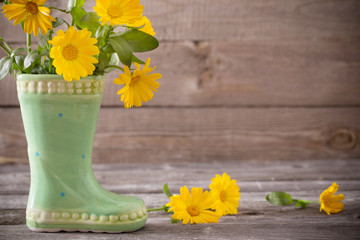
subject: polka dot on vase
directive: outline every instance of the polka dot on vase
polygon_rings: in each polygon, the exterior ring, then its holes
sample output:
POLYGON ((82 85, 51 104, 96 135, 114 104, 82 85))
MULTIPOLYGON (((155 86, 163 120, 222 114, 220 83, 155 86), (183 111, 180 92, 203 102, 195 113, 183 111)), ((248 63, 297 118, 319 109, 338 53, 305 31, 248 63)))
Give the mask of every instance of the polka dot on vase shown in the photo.
POLYGON ((63 117, 63 113, 59 113, 58 116, 59 117, 63 117))
POLYGON ((36 157, 39 157, 39 153, 37 151, 35 154, 36 157))
POLYGON ((63 192, 61 192, 60 195, 61 197, 65 197, 65 193, 63 192))
POLYGON ((82 158, 85 159, 85 155, 82 155, 82 158))

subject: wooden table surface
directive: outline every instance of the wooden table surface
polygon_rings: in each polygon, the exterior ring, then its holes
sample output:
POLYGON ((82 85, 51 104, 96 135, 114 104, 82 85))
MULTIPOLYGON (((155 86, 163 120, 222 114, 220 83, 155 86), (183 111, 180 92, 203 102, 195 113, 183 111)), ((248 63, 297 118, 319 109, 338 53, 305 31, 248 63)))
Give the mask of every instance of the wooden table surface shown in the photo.
POLYGON ((146 226, 137 232, 121 234, 79 233, 36 233, 28 230, 25 224, 25 211, 30 178, 29 166, 22 164, 6 164, 0 166, 0 239, 135 239, 360 239, 360 206, 359 202, 360 194, 360 160, 316 160, 312 161, 266 161, 191 163, 174 163, 158 164, 151 163, 139 164, 118 164, 94 165, 95 176, 105 188, 120 194, 136 195, 143 198, 148 208, 158 207, 169 201, 161 191, 163 184, 167 182, 172 193, 178 193, 181 186, 208 188, 209 181, 217 173, 227 172, 231 177, 237 179, 241 190, 239 213, 234 216, 225 216, 216 224, 182 225, 181 223, 171 224, 167 214, 159 212, 151 212, 146 226), (295 198, 302 198, 310 200, 317 200, 322 191, 328 187, 335 180, 339 185, 339 192, 345 195, 345 209, 340 213, 329 216, 325 212, 319 213, 319 206, 311 206, 302 210, 295 210, 293 206, 280 207, 271 205, 265 201, 265 196, 272 191, 285 191, 289 193, 295 198))

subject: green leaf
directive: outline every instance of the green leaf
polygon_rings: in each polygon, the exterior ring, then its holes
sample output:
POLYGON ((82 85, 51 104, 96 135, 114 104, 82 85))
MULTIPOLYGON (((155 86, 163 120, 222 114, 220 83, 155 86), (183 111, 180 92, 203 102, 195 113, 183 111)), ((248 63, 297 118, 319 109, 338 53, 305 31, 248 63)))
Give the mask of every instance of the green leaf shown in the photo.
POLYGON ((20 71, 21 73, 21 69, 14 63, 12 65, 12 69, 16 71, 20 71))
POLYGON ((144 64, 146 63, 144 62, 140 59, 138 58, 134 55, 132 57, 132 61, 135 62, 136 62, 143 65, 144 64))
POLYGON ((159 43, 157 39, 150 35, 142 31, 136 30, 137 29, 133 29, 131 30, 127 30, 118 34, 115 34, 121 36, 130 46, 133 52, 145 52, 150 51, 156 49, 159 45, 159 43))
POLYGON ((102 72, 107 65, 109 64, 109 60, 107 54, 106 54, 102 52, 101 51, 99 55, 98 70, 100 72, 102 72))
POLYGON ((16 56, 15 57, 15 61, 17 64, 18 65, 21 67, 25 66, 24 65, 24 60, 26 56, 24 55, 18 55, 16 56))
POLYGON ((75 5, 76 0, 69 0, 68 3, 67 10, 69 11, 73 10, 72 9, 75 5))
POLYGON ((5 57, 1 59, 0 60, 0 80, 2 80, 7 74, 11 72, 12 68, 11 68, 13 63, 12 62, 12 58, 8 56, 6 57, 5 57))
POLYGON ((22 69, 24 68, 24 60, 26 56, 24 55, 19 55, 15 56, 15 62, 17 65, 18 66, 22 69))
POLYGON ((29 53, 25 58, 24 63, 24 68, 28 68, 32 66, 30 65, 34 65, 32 64, 39 59, 44 56, 46 56, 50 53, 49 52, 47 49, 45 50, 39 54, 37 50, 34 50, 29 53))
POLYGON ((112 53, 111 56, 109 63, 109 65, 118 65, 119 63, 119 59, 117 54, 116 53, 112 53))
POLYGON ((129 45, 122 37, 118 36, 114 37, 110 37, 109 39, 109 42, 110 44, 118 55, 119 58, 121 62, 125 65, 130 67, 132 62, 132 57, 133 55, 131 49, 129 45))
MULTIPOLYGON (((108 65, 118 65, 119 63, 119 58, 117 54, 118 53, 112 53, 108 65)), ((108 73, 113 72, 111 71, 118 69, 116 68, 106 68, 104 71, 104 73, 108 73)))
POLYGON ((32 67, 31 74, 44 74, 49 73, 43 69, 40 65, 36 65, 33 69, 32 67))
POLYGON ((77 7, 83 7, 84 4, 86 0, 69 0, 68 3, 68 11, 72 10, 72 8, 77 7))
POLYGON ((60 26, 64 23, 64 20, 62 18, 56 17, 56 19, 55 17, 56 21, 52 21, 52 24, 53 28, 56 28, 60 26))
POLYGON ((165 183, 163 187, 163 191, 165 195, 166 195, 169 199, 172 195, 168 187, 167 183, 165 183))
POLYGON ((108 29, 106 25, 101 25, 97 30, 95 34, 95 38, 98 38, 96 39, 103 37, 106 33, 108 29))
POLYGON ((25 57, 24 62, 24 67, 27 68, 31 66, 36 60, 40 58, 40 55, 39 55, 37 50, 34 50, 32 51, 25 57))
POLYGON ((20 53, 25 53, 27 50, 27 48, 23 47, 17 47, 19 48, 15 48, 11 53, 11 57, 15 57, 14 56, 19 54, 20 53))
POLYGON ((171 211, 169 212, 170 207, 168 207, 164 206, 166 207, 163 209, 164 212, 169 214, 172 213, 173 215, 173 211, 171 211))
POLYGON ((171 217, 170 218, 170 222, 173 224, 180 222, 182 220, 175 219, 171 217))
POLYGON ((266 200, 270 203, 275 205, 279 205, 283 206, 287 205, 291 205, 293 201, 291 195, 288 194, 283 192, 272 192, 266 196, 266 200))
POLYGON ((82 17, 86 15, 87 13, 83 8, 77 7, 73 7, 70 12, 76 25, 78 25, 78 23, 82 17))
POLYGON ((101 25, 99 21, 99 17, 100 18, 95 12, 89 12, 82 16, 77 23, 82 29, 87 28, 90 32, 91 30, 93 37, 101 25))
POLYGON ((103 25, 105 26, 100 25, 97 30, 95 34, 95 39, 96 37, 100 46, 101 46, 105 44, 106 35, 108 35, 109 29, 107 26, 108 25, 103 25))
POLYGON ((114 53, 115 51, 111 45, 110 44, 106 44, 102 51, 105 53, 110 54, 114 53))
POLYGON ((48 31, 46 35, 43 35, 41 31, 39 33, 38 37, 39 45, 43 48, 45 47, 49 40, 50 32, 52 30, 48 31))
POLYGON ((304 200, 298 200, 296 203, 295 208, 300 208, 298 209, 305 208, 309 205, 308 204, 310 203, 304 200))

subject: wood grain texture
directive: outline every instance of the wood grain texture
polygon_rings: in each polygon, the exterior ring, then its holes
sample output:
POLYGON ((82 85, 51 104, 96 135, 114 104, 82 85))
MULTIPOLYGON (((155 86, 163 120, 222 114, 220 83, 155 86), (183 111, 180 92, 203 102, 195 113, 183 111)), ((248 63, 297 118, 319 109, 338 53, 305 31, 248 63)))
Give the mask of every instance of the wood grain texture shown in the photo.
MULTIPOLYGON (((160 48, 149 55, 138 55, 144 58, 151 56, 153 65, 158 65, 157 71, 163 74, 159 91, 151 102, 145 104, 145 108, 125 112, 116 93, 120 86, 111 83, 119 72, 108 75, 103 104, 103 108, 95 143, 94 162, 120 162, 141 161, 156 162, 179 161, 198 161, 263 159, 282 160, 315 159, 350 159, 359 158, 360 60, 360 34, 358 30, 360 25, 360 2, 355 0, 176 0, 147 0, 142 2, 145 6, 145 13, 152 21, 161 43, 160 48)), ((26 162, 26 144, 19 114, 15 82, 11 76, 0 82, 0 127, 0 163, 14 161, 26 162)), ((23 41, 23 34, 18 26, 15 30, 0 13, 0 35, 18 47, 23 41)), ((53 0, 56 6, 65 7, 67 1, 53 0)), ((90 8, 94 1, 87 1, 86 9, 90 8)))
MULTIPOLYGON (((360 108, 232 108, 145 108, 128 111, 117 108, 103 108, 100 113, 94 147, 93 158, 95 162, 153 162, 186 161, 207 162, 217 160, 240 160, 263 159, 267 160, 330 159, 354 159, 360 156, 359 126, 360 108)), ((26 144, 19 109, 11 108, 0 109, 0 156, 7 158, 14 158, 26 163, 26 144)))
POLYGON ((171 162, 162 165, 147 163, 141 165, 133 163, 107 165, 94 165, 95 176, 107 190, 123 194, 135 195, 143 199, 149 208, 161 206, 169 201, 161 192, 162 183, 167 182, 172 193, 178 193, 181 186, 185 185, 207 188, 211 178, 217 173, 227 171, 239 184, 241 192, 240 203, 237 216, 224 216, 218 224, 183 225, 169 223, 169 216, 161 212, 155 212, 149 213, 149 219, 145 227, 139 231, 128 234, 120 234, 62 233, 53 234, 32 232, 26 228, 24 220, 26 203, 30 177, 28 165, 10 164, 0 166, 0 239, 62 239, 66 238, 79 239, 190 239, 313 239, 315 235, 317 239, 358 239, 360 223, 360 206, 357 201, 360 196, 360 187, 358 183, 360 179, 360 160, 332 160, 300 161, 295 164, 291 161, 273 161, 225 162, 219 161, 208 163, 181 163, 171 162), (345 209, 340 213, 328 216, 324 212, 319 213, 318 206, 312 205, 302 210, 295 210, 292 206, 280 207, 271 205, 265 201, 265 196, 272 191, 286 191, 296 198, 316 201, 321 192, 330 185, 334 180, 340 185, 339 192, 345 195, 345 209), (7 193, 3 191, 5 186, 9 186, 7 193), (132 186, 143 186, 136 189, 132 186), (25 191, 19 192, 19 187, 25 191))
POLYGON ((329 222, 329 218, 323 218, 316 221, 310 217, 301 218, 296 215, 292 215, 296 220, 296 224, 287 218, 281 217, 276 218, 270 217, 261 217, 265 220, 259 221, 260 217, 249 216, 238 220, 241 223, 231 223, 206 225, 183 226, 179 224, 173 225, 164 225, 169 224, 168 220, 159 221, 149 220, 144 228, 138 232, 118 235, 119 234, 67 233, 33 233, 24 225, 0 225, 0 236, 9 240, 16 239, 43 240, 47 239, 62 240, 65 238, 102 240, 115 239, 143 240, 148 239, 158 240, 175 239, 222 240, 253 239, 251 238, 272 240, 287 239, 312 240, 313 238, 326 240, 333 239, 340 239, 344 237, 349 240, 358 239, 358 232, 359 224, 350 220, 329 222))
MULTIPOLYGON (((144 106, 250 106, 342 106, 347 105, 360 106, 360 40, 353 38, 349 39, 329 39, 298 41, 276 40, 226 41, 204 42, 197 44, 190 42, 162 43, 159 49, 153 52, 151 56, 153 65, 158 65, 156 72, 162 73, 163 77, 159 81, 160 87, 153 100, 144 106)), ((14 76, 9 76, 0 83, 0 106, 18 106, 16 87, 14 76)), ((113 83, 113 79, 118 77, 119 71, 115 71, 107 76, 107 82, 104 95, 103 106, 123 106, 120 97, 115 93, 122 87, 113 83)), ((144 60, 151 55, 141 54, 144 60)))
MULTIPOLYGON (((145 7, 145 13, 152 21, 161 42, 160 48, 149 55, 139 55, 145 58, 151 55, 153 64, 158 66, 158 72, 162 73, 159 92, 147 106, 277 106, 359 106, 360 102, 360 40, 360 34, 358 30, 360 26, 360 3, 355 0, 237 0, 147 0, 142 2, 145 7)), ((14 76, 10 76, 0 83, 0 106, 18 106, 14 76)), ((24 39, 22 31, 17 26, 16 31, 2 15, 0 21, 0 30, 3 37, 18 46, 24 39)), ((108 77, 103 106, 122 106, 116 93, 119 88, 111 82, 119 72, 115 72, 108 77)), ((66 1, 52 1, 57 7, 66 7, 66 1)), ((95 1, 86 1, 86 8, 90 10, 95 1)))
MULTIPOLYGON (((207 189, 211 177, 223 172, 227 172, 231 176, 238 181, 241 191, 254 194, 269 191, 284 191, 289 192, 298 191, 310 194, 315 189, 325 189, 330 182, 335 181, 342 186, 342 191, 358 191, 360 186, 358 183, 360 176, 360 161, 356 160, 316 160, 286 161, 219 161, 215 161, 203 163, 199 162, 188 162, 170 161, 162 164, 143 162, 115 164, 95 164, 94 169, 95 175, 100 184, 108 190, 121 194, 161 194, 163 183, 168 183, 170 189, 174 192, 179 191, 180 187, 186 185, 190 187, 202 186, 207 189)), ((0 202, 0 206, 8 206, 5 208, 19 209, 24 199, 20 198, 13 201, 6 195, 15 195, 19 196, 27 194, 30 186, 30 176, 29 165, 25 164, 8 164, 0 166, 0 195, 2 199, 0 202)), ((149 200, 149 204, 153 207, 154 203, 149 200)), ((318 196, 319 192, 314 195, 318 196)))
MULTIPOLYGON (((328 0, 322 1, 310 0, 194 0, 145 0, 140 2, 145 6, 144 14, 151 20, 159 39, 164 40, 208 40, 241 39, 256 39, 260 38, 273 39, 289 39, 331 37, 337 37, 347 35, 358 37, 360 6, 358 0, 328 0)), ((24 36, 20 26, 14 28, 2 15, 0 19, 1 35, 10 42, 24 41, 24 36)), ((66 8, 66 1, 55 0, 50 4, 66 8)), ((87 0, 86 7, 89 11, 94 5, 94 0, 87 0)), ((57 11, 53 16, 59 16, 57 11)))

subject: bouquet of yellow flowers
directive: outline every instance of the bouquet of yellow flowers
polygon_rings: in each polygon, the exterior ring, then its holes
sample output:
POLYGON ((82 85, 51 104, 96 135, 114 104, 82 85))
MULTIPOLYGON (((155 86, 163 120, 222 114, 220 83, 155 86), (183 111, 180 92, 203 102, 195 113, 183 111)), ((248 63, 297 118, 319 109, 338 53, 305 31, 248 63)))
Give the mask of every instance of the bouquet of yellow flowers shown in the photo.
POLYGON ((26 35, 26 46, 13 48, 0 36, 0 47, 6 52, 6 56, 0 60, 0 79, 16 71, 17 92, 28 145, 28 154, 31 171, 31 184, 26 212, 26 224, 31 230, 42 232, 72 231, 129 232, 137 230, 145 225, 147 218, 147 211, 144 202, 139 197, 119 195, 105 190, 98 184, 91 167, 93 143, 98 115, 104 91, 105 74, 113 70, 121 70, 119 77, 113 80, 115 84, 124 85, 118 92, 125 108, 138 107, 153 98, 153 92, 159 88, 158 80, 162 75, 158 73, 151 73, 156 67, 150 67, 150 57, 144 62, 133 54, 150 51, 157 48, 159 44, 151 24, 147 17, 143 16, 143 7, 138 0, 96 0, 93 13, 85 10, 85 0, 69 0, 67 9, 45 5, 47 0, 1 0, 0 6, 5 17, 21 26, 26 35), (37 37, 37 46, 32 45, 32 37, 37 37), (59 17, 55 17, 52 12, 60 12, 59 17))
POLYGON ((157 73, 150 74, 156 67, 150 68, 150 57, 145 62, 135 56, 134 53, 151 51, 158 47, 158 40, 154 37, 155 33, 148 18, 143 15, 143 7, 138 0, 123 1, 119 0, 108 1, 104 0, 96 0, 95 12, 89 12, 84 9, 85 0, 68 0, 68 9, 60 9, 56 7, 45 5, 47 0, 2 0, 2 12, 9 21, 14 20, 14 25, 20 24, 26 34, 27 46, 13 49, 4 39, 0 37, 0 46, 7 54, 0 62, 0 80, 14 71, 18 73, 29 74, 61 74, 66 81, 77 81, 90 75, 103 75, 117 68, 123 72, 118 78, 114 79, 114 84, 125 85, 118 92, 126 108, 137 107, 153 98, 153 91, 157 91, 159 84, 156 80, 161 78, 161 74, 157 73), (65 13, 71 16, 71 21, 58 17, 52 17, 52 10, 65 13), (32 49, 32 35, 38 38, 38 45, 37 49, 32 49), (54 30, 59 27, 66 28, 66 30, 59 29, 54 36, 54 30), (120 61, 123 66, 118 66, 120 61))

